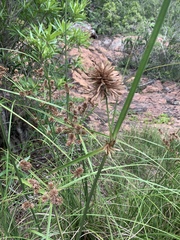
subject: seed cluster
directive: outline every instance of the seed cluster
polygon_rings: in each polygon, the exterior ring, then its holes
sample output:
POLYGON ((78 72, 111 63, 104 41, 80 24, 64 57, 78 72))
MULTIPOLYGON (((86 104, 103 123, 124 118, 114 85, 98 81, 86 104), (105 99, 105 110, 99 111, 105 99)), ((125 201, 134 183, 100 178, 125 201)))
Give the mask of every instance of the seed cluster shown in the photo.
POLYGON ((107 97, 111 97, 115 99, 121 94, 122 90, 122 82, 119 75, 118 77, 118 73, 119 74, 110 63, 102 63, 96 65, 93 70, 89 73, 89 83, 90 87, 89 92, 90 94, 93 93, 91 100, 93 103, 95 100, 99 100, 99 102, 107 97))
POLYGON ((22 160, 19 162, 19 166, 20 166, 22 170, 26 171, 30 171, 32 167, 32 164, 31 163, 26 161, 27 160, 22 160))
MULTIPOLYGON (((49 181, 51 182, 48 182, 47 187, 48 191, 44 193, 41 197, 41 201, 44 203, 48 201, 50 201, 52 204, 60 206, 58 205, 60 205, 64 202, 63 201, 62 197, 59 196, 59 191, 56 187, 54 183, 54 182, 49 181)), ((39 196, 41 187, 40 188, 40 183, 35 179, 29 179, 28 181, 33 189, 36 196, 36 197, 39 196)), ((34 208, 35 204, 29 201, 25 201, 22 205, 22 209, 25 210, 29 209, 30 208, 34 208)))
MULTIPOLYGON (((0 80, 4 77, 9 69, 4 67, 0 65, 0 80)), ((0 82, 0 84, 1 84, 1 83, 0 82)))

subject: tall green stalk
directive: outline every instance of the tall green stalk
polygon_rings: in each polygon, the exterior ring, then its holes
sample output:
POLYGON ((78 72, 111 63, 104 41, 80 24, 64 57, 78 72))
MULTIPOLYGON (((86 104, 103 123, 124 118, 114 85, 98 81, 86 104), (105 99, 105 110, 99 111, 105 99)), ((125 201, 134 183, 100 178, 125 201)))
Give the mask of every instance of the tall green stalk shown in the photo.
MULTIPOLYGON (((115 142, 117 135, 124 120, 128 111, 129 107, 131 103, 141 77, 143 73, 149 58, 151 52, 159 32, 163 22, 169 6, 171 1, 169 0, 164 0, 154 28, 146 48, 141 60, 134 80, 129 93, 122 110, 119 116, 118 120, 116 124, 113 132, 111 137, 111 133, 110 135, 110 142, 115 142)), ((82 217, 80 221, 79 230, 76 236, 76 240, 79 240, 81 237, 84 225, 89 208, 90 203, 93 195, 95 191, 97 184, 99 178, 104 165, 108 155, 104 153, 104 156, 98 169, 98 171, 93 183, 86 205, 84 209, 82 217)))
POLYGON ((84 223, 86 219, 87 213, 89 209, 89 207, 92 197, 94 194, 95 188, 96 190, 97 183, 99 178, 104 165, 107 158, 107 156, 105 153, 104 156, 98 169, 98 171, 96 175, 90 192, 84 209, 82 217, 80 221, 79 227, 80 225, 80 227, 76 237, 76 240, 79 240, 81 236, 84 225, 84 223))
MULTIPOLYGON (((66 85, 68 81, 68 66, 67 51, 67 43, 68 45, 67 40, 67 26, 66 24, 68 19, 67 18, 67 13, 68 1, 66 0, 65 3, 65 30, 64 39, 65 47, 64 49, 65 53, 64 57, 65 55, 65 75, 66 85)), ((67 113, 67 117, 69 114, 69 90, 67 85, 66 90, 66 103, 67 113)))

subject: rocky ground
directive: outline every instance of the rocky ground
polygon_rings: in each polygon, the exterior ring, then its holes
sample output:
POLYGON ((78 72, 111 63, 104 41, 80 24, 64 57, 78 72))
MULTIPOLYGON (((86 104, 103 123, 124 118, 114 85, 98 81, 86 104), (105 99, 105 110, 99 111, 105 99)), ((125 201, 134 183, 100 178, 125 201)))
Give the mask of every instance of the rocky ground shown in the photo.
MULTIPOLYGON (((162 82, 155 79, 149 79, 144 76, 141 80, 139 90, 135 95, 129 110, 129 112, 122 127, 124 129, 128 129, 132 126, 136 126, 152 125, 161 129, 165 129, 165 131, 176 132, 180 130, 180 84, 178 83, 167 81, 162 82)), ((106 37, 102 39, 93 39, 91 45, 88 49, 83 48, 77 49, 72 49, 69 55, 69 57, 73 59, 80 55, 83 66, 83 69, 76 69, 72 71, 72 77, 74 81, 75 88, 72 92, 73 96, 88 98, 89 94, 87 93, 88 83, 88 72, 97 64, 101 62, 111 62, 115 67, 118 60, 123 54, 123 41, 124 39, 121 35, 113 38, 106 37)), ((107 132, 107 118, 105 108, 105 104, 101 103, 101 107, 97 107, 90 119, 90 126, 91 124, 96 131, 107 132)), ((119 73, 119 77, 124 85, 122 85, 122 94, 118 97, 117 116, 121 110, 128 94, 127 82, 130 85, 133 80, 133 77, 129 78, 125 83, 123 76, 119 73)), ((110 107, 113 113, 115 101, 110 100, 110 107)))

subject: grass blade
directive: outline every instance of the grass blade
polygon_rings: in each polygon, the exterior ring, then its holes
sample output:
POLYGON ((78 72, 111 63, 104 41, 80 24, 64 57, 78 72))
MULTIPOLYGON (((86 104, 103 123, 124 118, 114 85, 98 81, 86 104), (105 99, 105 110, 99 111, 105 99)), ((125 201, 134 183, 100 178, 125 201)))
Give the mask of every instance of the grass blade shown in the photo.
POLYGON ((160 12, 156 21, 155 25, 148 43, 146 47, 145 51, 139 64, 138 70, 137 70, 135 78, 132 84, 131 88, 119 117, 114 129, 112 136, 112 139, 115 140, 122 124, 126 116, 131 103, 140 80, 145 68, 152 50, 157 37, 162 25, 167 12, 169 6, 171 1, 169 0, 164 0, 160 12))

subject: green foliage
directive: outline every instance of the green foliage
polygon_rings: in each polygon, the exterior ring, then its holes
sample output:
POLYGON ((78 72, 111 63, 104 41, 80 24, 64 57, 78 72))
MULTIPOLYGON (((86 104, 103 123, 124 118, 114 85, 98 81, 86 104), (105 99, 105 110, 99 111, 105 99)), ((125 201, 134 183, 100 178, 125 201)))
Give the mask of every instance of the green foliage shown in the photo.
POLYGON ((103 31, 99 33, 107 32, 112 33, 113 33, 113 29, 117 28, 118 29, 120 27, 119 22, 120 22, 120 18, 117 14, 118 9, 117 4, 117 3, 110 1, 112 2, 108 2, 103 5, 102 11, 104 16, 102 17, 104 17, 103 22, 104 20, 103 24, 104 24, 100 30, 101 31, 103 31), (107 27, 107 29, 104 28, 107 27))
POLYGON ((115 34, 125 32, 135 32, 137 27, 138 23, 143 21, 143 16, 141 16, 141 9, 140 4, 136 1, 117 1, 119 0, 111 1, 106 0, 104 1, 93 1, 88 10, 89 21, 91 21, 94 26, 99 34, 115 34))
POLYGON ((125 4, 124 2, 124 16, 122 20, 122 24, 124 29, 129 33, 130 32, 137 31, 136 29, 139 23, 143 21, 144 19, 142 15, 141 17, 141 8, 140 4, 136 1, 130 1, 129 3, 127 0, 125 4))
MULTIPOLYGON (((83 0, 81 1, 77 0, 73 0, 71 1, 67 1, 67 9, 68 19, 73 22, 85 20, 86 19, 86 15, 84 10, 87 5, 87 0, 83 0)), ((66 1, 64 1, 64 9, 65 7, 66 1)))
POLYGON ((168 115, 169 114, 162 113, 164 114, 160 114, 154 121, 156 123, 161 124, 165 123, 166 124, 170 123, 171 119, 168 115))
POLYGON ((172 80, 176 82, 178 82, 180 78, 180 59, 179 42, 174 42, 170 41, 169 43, 165 40, 160 43, 157 43, 153 51, 149 62, 147 68, 150 70, 147 70, 147 74, 149 77, 164 80, 172 80))
MULTIPOLYGON (((121 71, 127 66, 126 72, 128 69, 137 70, 141 57, 146 45, 147 41, 156 21, 157 15, 162 3, 161 1, 152 0, 150 1, 146 0, 132 1, 107 1, 109 0, 96 1, 96 0, 91 2, 88 12, 89 21, 91 21, 98 33, 110 35, 115 34, 127 34, 132 36, 137 35, 138 39, 131 38, 127 38, 124 43, 124 57, 119 60, 118 66, 121 71)), ((171 2, 164 24, 160 32, 161 34, 160 41, 157 42, 151 54, 147 68, 148 69, 146 73, 149 77, 155 79, 179 81, 180 77, 180 55, 179 51, 180 31, 178 24, 180 21, 180 2, 177 0, 171 2)))
MULTIPOLYGON (((67 51, 72 44, 80 44, 85 39, 81 36, 78 43, 71 35, 72 19, 68 20, 65 16, 70 11, 64 1, 58 2, 40 0, 26 2, 39 7, 45 21, 31 22, 26 29, 14 28, 19 40, 24 39, 26 48, 21 54, 12 48, 11 59, 28 60, 22 64, 18 62, 18 68, 11 72, 1 66, 0 107, 0 119, 1 135, 0 150, 0 216, 0 239, 65 239, 93 239, 116 240, 129 238, 146 239, 179 239, 179 216, 180 212, 179 201, 179 161, 180 145, 178 132, 166 136, 145 130, 140 132, 122 132, 118 135, 121 126, 125 118, 159 31, 168 7, 169 2, 165 1, 147 48, 140 62, 136 76, 116 124, 110 115, 106 82, 99 82, 99 91, 105 95, 110 135, 90 129, 88 125, 88 118, 95 106, 89 101, 79 102, 81 101, 70 96, 70 84, 68 84, 68 69, 73 66, 67 60, 67 51), (65 59, 50 58, 56 50, 56 35, 62 43, 62 49, 65 59), (62 19, 52 19, 48 9, 57 8, 57 6, 65 10, 62 19), (58 91, 57 86, 64 87, 64 91, 58 91), (49 16, 47 20, 44 14, 45 10, 49 16), (33 60, 29 65, 29 55, 33 60), (34 52, 30 55, 32 48, 34 52)), ((72 15, 79 16, 82 11, 76 11, 76 4, 72 15)), ((78 58, 74 67, 80 65, 78 58)), ((116 117, 116 107, 112 115, 116 117)), ((27 11, 31 13, 31 4, 27 11)), ((99 76, 92 81, 99 81, 99 76)), ((117 89, 112 88, 113 95, 117 89)), ((128 40, 129 48, 132 43, 128 40)), ((80 32, 74 31, 78 36, 80 32)), ((74 5, 79 1, 73 1, 74 5)), ((108 17, 113 20, 112 15, 108 17)))
MULTIPOLYGON (((9 49, 15 49, 22 52, 18 57, 21 58, 21 62, 26 62, 29 55, 37 61, 41 62, 55 55, 64 51, 61 49, 60 44, 64 43, 69 46, 87 44, 88 40, 88 35, 79 30, 78 32, 73 29, 72 22, 81 21, 85 19, 85 14, 84 9, 87 4, 86 0, 80 1, 60 1, 56 0, 32 1, 25 2, 22 0, 17 1, 1 1, 0 6, 1 12, 0 17, 1 21, 0 32, 0 51, 2 62, 9 67, 13 62, 17 62, 17 58, 13 56, 13 60, 9 55, 9 49)), ((28 60, 33 61, 30 57, 28 60)))
POLYGON ((25 41, 26 40, 28 44, 32 47, 33 50, 31 55, 41 62, 45 59, 52 58, 57 51, 58 49, 57 38, 60 34, 61 33, 60 30, 57 30, 53 31, 53 27, 51 23, 50 23, 47 28, 42 24, 37 25, 39 26, 33 25, 31 26, 32 30, 28 31, 27 31, 26 35, 27 36, 23 35, 25 41), (29 37, 28 35, 29 32, 29 37), (37 55, 38 53, 38 57, 37 55))
MULTIPOLYGON (((134 35, 149 34, 152 30, 156 20, 162 1, 152 0, 138 0, 134 1, 128 0, 116 0, 112 1, 106 0, 92 0, 87 10, 89 22, 90 21, 99 34, 105 34, 109 35, 116 34, 127 34, 134 35)), ((171 39, 172 38, 179 39, 180 33, 179 29, 178 24, 180 20, 180 1, 176 0, 172 1, 168 11, 168 13, 163 26, 161 30, 161 34, 171 39)))

